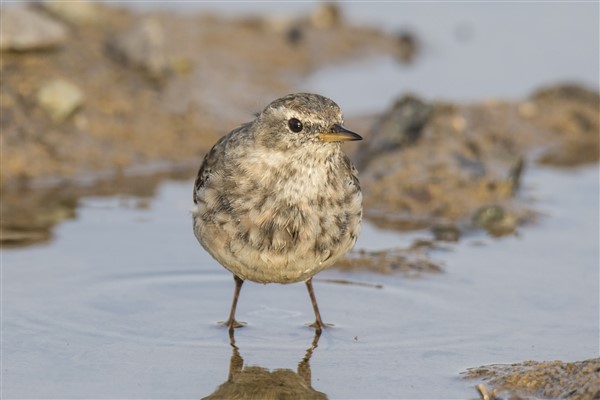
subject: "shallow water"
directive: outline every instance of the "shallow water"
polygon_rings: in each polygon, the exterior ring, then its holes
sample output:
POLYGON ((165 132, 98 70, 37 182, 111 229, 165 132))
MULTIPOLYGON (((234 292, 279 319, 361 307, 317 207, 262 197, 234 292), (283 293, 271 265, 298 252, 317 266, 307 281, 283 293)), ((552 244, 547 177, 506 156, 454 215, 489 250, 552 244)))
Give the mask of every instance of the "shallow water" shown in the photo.
MULTIPOLYGON (((82 201, 77 220, 60 225, 53 243, 24 249, 7 249, 2 252, 3 308, 3 396, 7 398, 196 398, 208 395, 227 379, 232 350, 226 330, 216 324, 226 318, 233 288, 231 276, 205 253, 193 238, 188 210, 191 182, 166 182, 147 209, 134 209, 135 198, 87 198, 82 201)), ((315 282, 315 288, 324 318, 336 326, 324 332, 310 360, 313 388, 333 398, 462 398, 474 396, 473 383, 460 380, 458 374, 470 366, 526 360, 577 360, 598 356, 598 168, 594 167, 573 171, 533 170, 525 177, 526 194, 534 197, 544 215, 537 225, 522 228, 520 236, 496 240, 476 236, 434 256, 443 262, 446 273, 412 279, 361 272, 347 274, 332 269, 319 274, 318 279, 339 279, 383 285, 383 288, 315 282)), ((305 285, 262 285, 250 283, 243 287, 238 314, 249 325, 236 332, 235 340, 245 364, 295 370, 313 341, 313 331, 304 325, 313 318, 305 285)), ((357 248, 384 248, 407 244, 413 237, 428 237, 424 231, 406 235, 378 230, 366 223, 357 248)))

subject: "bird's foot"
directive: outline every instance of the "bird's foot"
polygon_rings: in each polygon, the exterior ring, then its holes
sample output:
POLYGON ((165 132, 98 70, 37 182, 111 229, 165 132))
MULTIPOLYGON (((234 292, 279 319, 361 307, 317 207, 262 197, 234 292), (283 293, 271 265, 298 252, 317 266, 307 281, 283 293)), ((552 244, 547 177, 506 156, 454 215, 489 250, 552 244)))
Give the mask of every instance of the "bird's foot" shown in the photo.
POLYGON ((315 331, 319 332, 320 333, 323 329, 328 328, 334 327, 336 325, 332 324, 326 323, 317 320, 317 321, 314 322, 310 324, 308 324, 308 326, 315 329, 315 331))
POLYGON ((238 321, 234 319, 233 320, 221 321, 218 324, 229 329, 231 331, 237 328, 241 328, 247 325, 247 323, 242 321, 238 321))

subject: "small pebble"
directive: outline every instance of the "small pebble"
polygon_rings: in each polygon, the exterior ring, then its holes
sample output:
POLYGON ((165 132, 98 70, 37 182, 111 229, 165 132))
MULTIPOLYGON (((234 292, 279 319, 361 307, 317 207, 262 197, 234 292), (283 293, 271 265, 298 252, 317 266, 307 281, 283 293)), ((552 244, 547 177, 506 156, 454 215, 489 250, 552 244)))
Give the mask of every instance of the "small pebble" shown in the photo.
POLYGON ((93 23, 97 24, 102 21, 102 14, 97 4, 89 1, 81 0, 71 0, 67 1, 63 0, 51 0, 38 3, 38 6, 45 11, 57 18, 72 25, 83 25, 93 23))
POLYGON ((45 83, 38 91, 36 95, 37 102, 50 116, 54 121, 61 122, 65 120, 78 108, 83 104, 84 96, 81 90, 73 83, 61 79, 57 79, 45 83))
POLYGON ((22 7, 7 7, 2 9, 2 22, 0 25, 0 50, 26 51, 46 49, 56 47, 63 43, 66 39, 67 35, 67 31, 64 26, 48 17, 28 8, 22 7))

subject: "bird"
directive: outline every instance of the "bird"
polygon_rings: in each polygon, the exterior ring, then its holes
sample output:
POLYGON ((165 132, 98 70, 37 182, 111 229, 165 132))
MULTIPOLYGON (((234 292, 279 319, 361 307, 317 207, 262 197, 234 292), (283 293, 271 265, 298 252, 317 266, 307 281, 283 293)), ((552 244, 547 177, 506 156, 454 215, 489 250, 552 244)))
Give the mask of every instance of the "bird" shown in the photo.
POLYGON ((244 325, 234 318, 242 284, 247 280, 259 283, 289 284, 304 281, 307 288, 316 320, 311 326, 319 332, 326 326, 321 317, 312 284, 313 276, 334 263, 353 247, 359 234, 362 220, 362 194, 356 169, 341 148, 341 142, 363 140, 360 135, 345 128, 341 109, 332 99, 313 93, 293 93, 272 101, 251 121, 243 124, 222 137, 204 157, 194 183, 192 216, 194 234, 201 245, 216 261, 233 274, 235 286, 229 317, 223 324, 231 331, 244 325))

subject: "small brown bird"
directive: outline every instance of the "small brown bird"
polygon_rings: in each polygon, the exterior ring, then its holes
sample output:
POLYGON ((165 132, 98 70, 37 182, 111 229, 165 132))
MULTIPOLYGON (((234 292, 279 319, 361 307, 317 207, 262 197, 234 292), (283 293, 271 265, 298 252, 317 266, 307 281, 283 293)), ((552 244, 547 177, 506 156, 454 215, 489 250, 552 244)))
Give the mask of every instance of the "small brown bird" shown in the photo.
POLYGON ((233 274, 236 285, 229 318, 225 323, 231 330, 242 325, 235 320, 236 305, 243 282, 247 280, 262 283, 279 283, 284 284, 305 281, 312 303, 316 319, 313 325, 318 332, 325 326, 321 318, 312 286, 312 276, 331 265, 353 247, 359 233, 362 216, 362 197, 356 170, 342 150, 339 142, 363 139, 359 135, 344 128, 341 111, 338 105, 330 99, 316 94, 299 93, 285 96, 270 103, 254 120, 239 127, 220 139, 203 159, 194 186, 193 230, 198 240, 208 253, 233 274))

